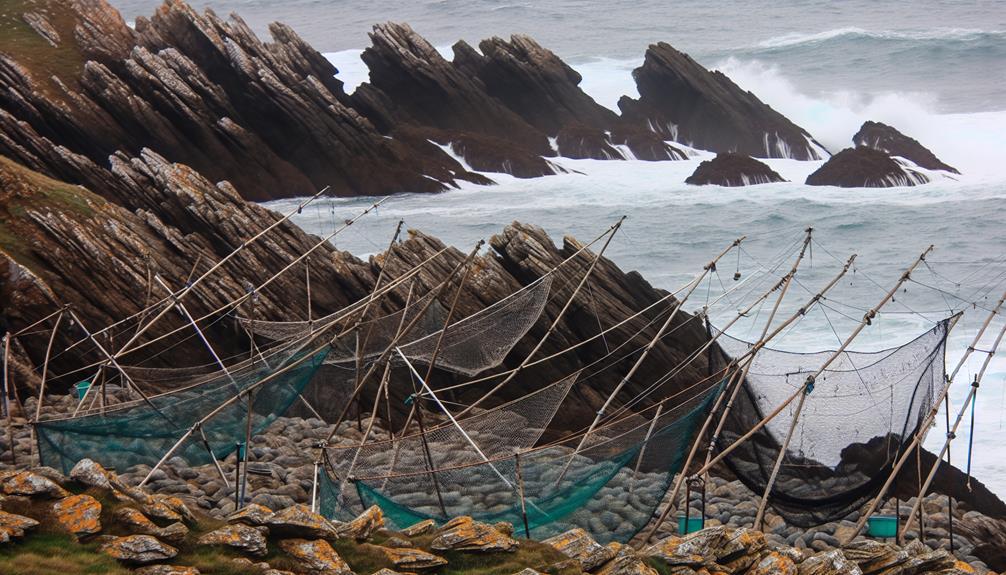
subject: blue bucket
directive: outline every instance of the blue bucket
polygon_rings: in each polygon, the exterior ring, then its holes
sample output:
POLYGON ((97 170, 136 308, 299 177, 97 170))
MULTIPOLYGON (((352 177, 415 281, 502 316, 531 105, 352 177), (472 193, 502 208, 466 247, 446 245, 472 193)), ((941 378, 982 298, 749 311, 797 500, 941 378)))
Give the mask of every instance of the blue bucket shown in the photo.
POLYGON ((73 386, 78 400, 83 399, 88 390, 92 383, 88 380, 84 380, 77 383, 73 386))
POLYGON ((893 515, 873 515, 868 520, 868 527, 867 534, 872 537, 879 538, 892 538, 897 536, 898 526, 898 518, 893 515))
POLYGON ((685 535, 704 529, 704 518, 699 515, 694 515, 687 517, 683 514, 678 516, 678 534, 685 535))

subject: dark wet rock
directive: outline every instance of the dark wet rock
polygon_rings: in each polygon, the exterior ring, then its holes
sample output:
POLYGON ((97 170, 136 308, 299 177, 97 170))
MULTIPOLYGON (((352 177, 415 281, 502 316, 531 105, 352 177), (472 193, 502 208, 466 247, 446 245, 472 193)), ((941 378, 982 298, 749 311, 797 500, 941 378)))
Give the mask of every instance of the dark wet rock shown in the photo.
POLYGON ((701 162, 692 175, 686 179, 685 183, 693 185, 714 185, 735 187, 786 181, 780 175, 765 164, 748 156, 731 153, 718 153, 714 159, 701 162))
POLYGON ((574 124, 563 127, 556 136, 556 143, 560 155, 571 158, 581 159, 620 160, 625 159, 622 153, 611 145, 607 134, 602 130, 579 124, 574 124))
POLYGON ((957 169, 944 163, 929 150, 916 140, 902 133, 893 127, 879 122, 867 121, 853 137, 853 141, 856 146, 864 146, 873 148, 894 156, 898 156, 908 160, 921 167, 932 170, 942 170, 956 174, 960 173, 957 169))
POLYGON ((632 72, 640 95, 638 101, 624 95, 618 102, 624 119, 637 126, 647 128, 668 139, 717 152, 735 152, 756 157, 785 157, 804 160, 822 158, 820 147, 812 142, 808 133, 762 102, 753 94, 740 88, 721 72, 708 70, 668 44, 662 42, 648 47, 643 65, 632 72))
POLYGON ((610 140, 613 144, 627 146, 635 159, 647 161, 682 160, 687 159, 688 155, 680 149, 666 142, 660 134, 647 129, 629 127, 624 124, 610 134, 610 140))
POLYGON ((905 166, 884 152, 863 146, 848 148, 836 154, 817 170, 808 176, 806 185, 824 186, 882 188, 902 186, 915 186, 930 182, 928 177, 905 166))

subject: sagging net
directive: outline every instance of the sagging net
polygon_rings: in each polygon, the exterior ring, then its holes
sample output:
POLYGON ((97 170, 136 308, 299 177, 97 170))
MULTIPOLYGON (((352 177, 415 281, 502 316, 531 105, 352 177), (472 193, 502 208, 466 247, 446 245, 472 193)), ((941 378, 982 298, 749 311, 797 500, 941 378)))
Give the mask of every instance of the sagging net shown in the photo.
MULTIPOLYGON (((360 471, 352 481, 362 505, 380 505, 387 521, 399 529, 429 518, 441 523, 462 514, 487 522, 507 521, 523 533, 522 497, 532 538, 541 539, 578 527, 584 528, 600 542, 628 541, 651 520, 675 473, 680 469, 697 426, 720 386, 708 387, 672 409, 659 412, 652 408, 597 429, 574 456, 581 435, 524 451, 519 456, 509 452, 474 463, 453 463, 473 458, 431 448, 433 468, 424 465, 422 449, 412 455, 412 471, 389 474, 360 471), (562 475, 568 461, 569 469, 562 475)), ((322 511, 331 517, 338 516, 339 479, 324 473, 320 484, 322 511)))
MULTIPOLYGON (((448 467, 477 463, 483 460, 455 425, 447 421, 426 429, 425 435, 416 433, 399 438, 365 443, 361 446, 359 441, 345 441, 341 444, 325 448, 326 464, 335 477, 343 479, 360 473, 390 475, 428 469, 425 451, 428 447, 437 465, 448 467)), ((458 423, 488 458, 529 448, 537 443, 578 377, 578 372, 523 397, 461 419, 458 423)), ((351 519, 365 509, 352 488, 347 489, 347 482, 340 480, 339 499, 332 508, 340 518, 351 519)))
POLYGON ((181 445, 175 454, 194 466, 212 463, 211 453, 220 460, 235 450, 236 443, 244 441, 249 418, 253 435, 263 430, 290 407, 328 355, 330 346, 318 351, 298 351, 283 361, 270 365, 263 361, 251 362, 226 374, 219 372, 183 389, 149 397, 149 403, 143 399, 115 405, 104 410, 93 409, 77 417, 39 421, 36 425, 41 463, 67 472, 81 459, 89 458, 108 468, 124 471, 138 465, 153 466, 178 442, 193 425, 249 387, 256 386, 252 392, 220 409, 181 445))
MULTIPOLYGON (((421 314, 418 321, 400 337, 400 349, 412 362, 428 364, 436 352, 436 368, 470 376, 500 365, 510 351, 538 320, 548 301, 553 275, 547 275, 505 298, 442 329, 446 313, 438 301, 426 306, 433 293, 429 293, 396 312, 364 322, 353 336, 340 339, 329 359, 329 363, 349 363, 360 357, 363 362, 374 361, 395 339, 397 334, 421 314)), ((239 318, 239 322, 250 332, 269 339, 281 340, 306 336, 321 326, 330 325, 347 317, 344 310, 312 322, 274 322, 239 318)))
MULTIPOLYGON (((768 501, 788 524, 806 528, 850 517, 879 492, 901 450, 908 444, 932 405, 945 377, 944 352, 949 323, 947 319, 913 341, 897 348, 874 352, 846 352, 816 379, 806 399, 768 501)), ((763 348, 756 356, 717 444, 720 449, 732 443, 804 385, 808 375, 814 374, 833 352, 793 353, 763 348)), ((796 401, 724 459, 727 465, 748 488, 762 495, 793 419, 796 401)), ((727 356, 740 357, 750 348, 750 344, 722 333, 717 340, 727 356)), ((714 368, 725 367, 730 358, 722 355, 711 359, 714 368)))

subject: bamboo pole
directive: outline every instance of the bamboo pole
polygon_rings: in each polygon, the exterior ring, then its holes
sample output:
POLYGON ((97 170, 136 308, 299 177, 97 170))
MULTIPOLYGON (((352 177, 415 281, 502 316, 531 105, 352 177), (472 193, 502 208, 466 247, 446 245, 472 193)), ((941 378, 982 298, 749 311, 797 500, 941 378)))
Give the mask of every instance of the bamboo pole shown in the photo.
POLYGON ((519 450, 515 452, 515 473, 518 485, 521 513, 525 531, 525 535, 527 539, 530 539, 530 534, 528 518, 526 507, 524 483, 520 459, 520 452, 519 450))
MULTIPOLYGON (((726 411, 731 407, 757 353, 786 328, 794 322, 805 315, 809 309, 821 300, 846 274, 853 264, 857 256, 853 254, 834 278, 814 295, 798 310, 769 333, 766 334, 787 291, 782 291, 774 304, 773 310, 760 337, 745 354, 736 359, 726 368, 724 378, 733 370, 724 390, 720 393, 692 443, 688 456, 671 489, 668 504, 646 536, 644 542, 651 540, 672 511, 678 494, 687 477, 688 471, 719 408, 730 389, 729 400, 708 445, 704 469, 699 474, 707 474, 710 467, 709 455, 725 422, 726 411)), ((715 341, 720 335, 726 332, 733 323, 744 317, 754 308, 776 291, 788 286, 798 270, 799 265, 803 258, 802 249, 793 267, 773 286, 714 336, 711 341, 715 341)), ((809 244, 811 230, 807 229, 808 237, 805 241, 804 248, 809 244)))
MULTIPOLYGON (((948 428, 947 436, 940 451, 919 491, 918 497, 901 532, 902 538, 912 525, 916 509, 920 507, 922 498, 929 488, 937 472, 941 466, 944 455, 949 458, 950 443, 956 438, 956 433, 968 409, 975 397, 994 354, 998 349, 1006 332, 1006 324, 1004 324, 997 336, 991 348, 985 352, 986 356, 979 371, 975 376, 968 394, 964 402, 960 408, 952 426, 948 428)), ((944 395, 943 401, 948 401, 948 395, 944 395)), ((946 415, 949 417, 949 410, 946 415)))
MULTIPOLYGON (((755 521, 756 528, 761 522, 773 487, 799 419, 806 397, 812 390, 815 381, 829 366, 841 356, 856 337, 868 326, 872 324, 872 320, 880 309, 889 302, 900 287, 910 279, 910 275, 919 264, 925 261, 925 257, 932 251, 933 246, 929 246, 902 275, 892 288, 877 305, 866 313, 860 323, 833 354, 812 375, 808 376, 805 382, 794 396, 799 396, 799 401, 795 411, 785 439, 781 446, 772 471, 766 485, 755 521)), ((781 408, 792 402, 793 395, 781 408)), ((739 444, 740 440, 731 446, 739 444)), ((780 408, 775 415, 781 412, 780 408)))
POLYGON ((871 309, 865 314, 863 319, 838 350, 834 352, 814 374, 810 375, 800 389, 790 396, 742 436, 729 446, 724 449, 697 473, 702 474, 721 461, 741 444, 749 439, 780 413, 802 394, 824 370, 840 356, 848 345, 866 326, 870 325, 878 310, 891 299, 902 284, 909 279, 910 274, 933 248, 931 245, 912 265, 902 276, 894 288, 888 292, 878 305, 871 309))
POLYGON ((16 461, 15 444, 13 430, 12 413, 9 398, 10 379, 9 368, 10 342, 11 337, 9 332, 3 336, 3 363, 2 367, 3 375, 3 406, 7 421, 7 428, 11 458, 11 464, 16 467, 16 461))
POLYGON ((44 400, 44 395, 47 379, 52 349, 60 326, 67 308, 63 307, 59 313, 48 343, 44 360, 42 376, 34 421, 38 421, 41 415, 41 411, 44 400))
MULTIPOLYGON (((995 317, 999 314, 1006 301, 1006 292, 1004 292, 979 329, 975 337, 952 371, 939 395, 934 402, 928 414, 923 420, 910 443, 899 456, 879 493, 861 515, 853 532, 842 542, 847 544, 861 532, 870 517, 879 505, 883 494, 886 493, 908 459, 913 449, 919 450, 938 413, 940 404, 949 393, 952 384, 960 370, 966 363, 995 317)), ((921 466, 918 475, 921 482, 921 466)))
POLYGON ((645 361, 651 351, 661 339, 666 330, 670 327, 677 314, 694 291, 711 271, 715 271, 717 262, 732 250, 737 248, 746 237, 742 236, 721 252, 711 261, 705 265, 702 272, 693 282, 691 286, 677 303, 655 335, 649 342, 626 374, 611 392, 582 437, 558 476, 554 485, 558 486, 564 478, 574 459, 579 453, 593 431, 604 417, 606 411, 617 395, 631 379, 645 361))
POLYGON ((623 216, 605 232, 608 237, 600 250, 592 260, 580 281, 545 333, 532 350, 510 374, 483 396, 457 414, 457 417, 462 417, 479 405, 511 381, 528 365, 532 358, 543 346, 564 316, 566 312, 572 304, 576 296, 587 281, 617 232, 627 217, 623 216))
POLYGON ((633 492, 635 479, 638 474, 649 441, 651 437, 657 422, 662 412, 664 406, 662 403, 658 405, 640 449, 635 466, 634 467, 632 477, 632 482, 630 482, 629 491, 630 495, 633 492))

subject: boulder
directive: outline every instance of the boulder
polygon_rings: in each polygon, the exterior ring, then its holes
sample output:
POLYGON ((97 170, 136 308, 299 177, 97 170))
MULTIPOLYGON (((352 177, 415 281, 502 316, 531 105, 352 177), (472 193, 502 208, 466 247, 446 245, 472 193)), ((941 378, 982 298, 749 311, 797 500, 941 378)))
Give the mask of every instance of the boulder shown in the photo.
POLYGON ((853 562, 845 557, 841 550, 835 549, 830 551, 820 552, 808 558, 800 564, 798 569, 799 575, 864 575, 859 567, 853 562))
POLYGON ((915 186, 930 182, 928 177, 903 165, 885 153, 865 146, 861 146, 854 148, 848 148, 834 155, 817 170, 808 176, 805 184, 815 186, 824 186, 882 188, 900 186, 915 186))
POLYGON ((99 464, 90 459, 85 458, 76 463, 70 472, 69 478, 85 486, 108 489, 112 489, 112 484, 110 480, 111 474, 99 464))
POLYGON ((244 553, 259 557, 265 556, 267 549, 267 540, 265 535, 258 529, 240 523, 225 526, 199 537, 197 543, 201 545, 224 546, 237 550, 244 553))
POLYGON ((411 548, 394 548, 383 546, 372 546, 382 553, 395 567, 409 571, 417 570, 434 569, 448 564, 447 560, 439 556, 419 549, 411 548))
POLYGON ((379 506, 373 505, 353 520, 343 525, 339 526, 338 531, 339 536, 351 538, 357 541, 366 541, 375 531, 384 527, 384 521, 383 514, 379 506))
POLYGON ((461 516, 450 521, 439 530, 437 535, 430 544, 430 549, 442 551, 450 550, 459 551, 490 552, 510 552, 515 551, 519 545, 517 541, 486 524, 474 521, 471 517, 461 516))
POLYGON ((280 548, 299 563, 303 571, 312 575, 351 575, 353 572, 326 540, 285 539, 279 542, 280 548))
POLYGON ((60 526, 77 537, 98 534, 102 528, 100 519, 102 510, 100 502, 90 495, 82 494, 65 497, 53 504, 52 512, 60 526))
POLYGON ((25 532, 38 526, 39 522, 32 518, 6 512, 0 511, 0 543, 5 543, 17 538, 23 537, 25 532))
POLYGON ((688 143, 693 147, 719 152, 735 152, 756 157, 789 158, 804 160, 822 159, 828 154, 807 132, 761 101, 753 94, 740 88, 721 72, 708 70, 668 44, 662 42, 648 46, 642 66, 634 70, 633 74, 640 96, 638 100, 623 96, 618 103, 624 119, 642 129, 650 129, 666 139, 688 143))
POLYGON ((579 562, 584 571, 592 571, 615 557, 615 552, 611 549, 598 543, 582 528, 576 528, 559 535, 543 540, 542 543, 551 546, 561 553, 579 562))
POLYGON ((842 548, 843 553, 846 558, 856 563, 865 575, 886 572, 902 565, 910 559, 910 554, 894 545, 872 539, 861 538, 850 543, 842 548))
POLYGON ((748 572, 748 575, 798 575, 798 568, 793 559, 780 552, 773 551, 766 554, 759 559, 748 572))
POLYGON ((338 538, 338 529, 324 517, 311 511, 309 507, 298 504, 273 513, 266 520, 264 525, 268 527, 271 533, 281 536, 301 539, 308 538, 334 539, 338 538))
POLYGON ((196 567, 191 567, 171 565, 152 565, 136 569, 133 573, 136 575, 200 575, 200 571, 196 567))
POLYGON ((595 571, 595 575, 658 575, 658 571, 648 565, 630 546, 619 546, 614 557, 595 571))
POLYGON ((732 571, 742 571, 750 567, 767 545, 764 535, 760 532, 744 528, 736 528, 720 525, 700 530, 682 537, 671 537, 661 541, 649 548, 646 553, 650 555, 659 557, 672 564, 698 565, 697 558, 702 558, 704 563, 712 562, 728 568, 732 571))
POLYGON ((179 543, 183 541, 190 530, 180 522, 175 522, 161 528, 138 510, 130 507, 123 507, 115 511, 115 517, 123 526, 134 534, 150 535, 171 543, 179 543))
POLYGON ((176 548, 161 542, 153 536, 145 535, 131 535, 123 537, 118 537, 101 547, 102 552, 126 564, 141 565, 169 560, 176 556, 178 552, 176 548))
POLYGON ((432 519, 428 519, 419 522, 401 531, 401 533, 409 537, 415 537, 433 533, 436 529, 436 524, 432 519))
POLYGON ((45 476, 29 471, 9 472, 0 475, 0 486, 4 495, 10 495, 36 497, 61 498, 68 496, 69 492, 45 476))
POLYGON ((228 523, 241 523, 252 526, 261 526, 265 525, 269 518, 274 512, 267 507, 256 503, 251 503, 240 509, 230 514, 227 518, 228 523))
POLYGON ((957 169, 944 163, 916 140, 903 134, 891 126, 878 122, 866 121, 853 137, 853 141, 856 146, 864 146, 876 149, 890 155, 904 158, 921 167, 932 170, 942 170, 956 174, 960 173, 957 169))
POLYGON ((714 159, 701 162, 694 172, 685 180, 685 184, 696 185, 716 185, 728 187, 736 187, 785 181, 781 176, 767 165, 748 156, 727 152, 717 153, 714 159))

